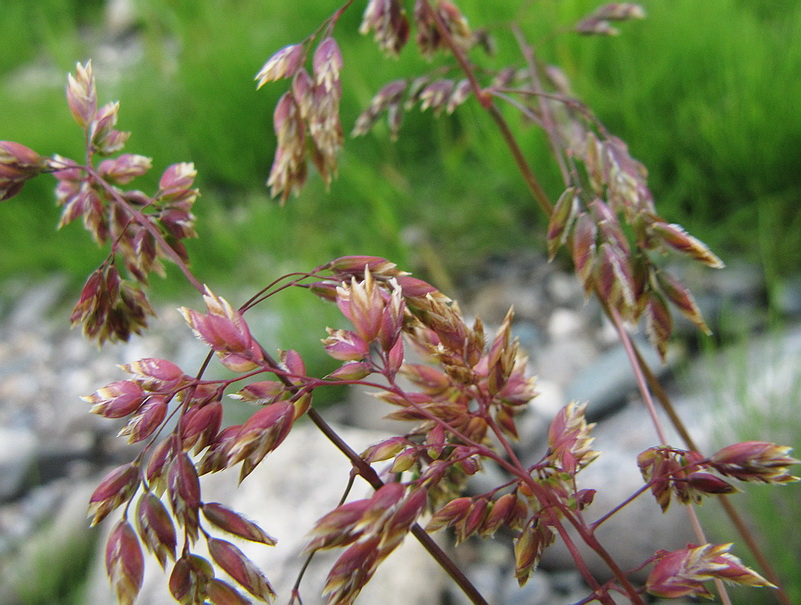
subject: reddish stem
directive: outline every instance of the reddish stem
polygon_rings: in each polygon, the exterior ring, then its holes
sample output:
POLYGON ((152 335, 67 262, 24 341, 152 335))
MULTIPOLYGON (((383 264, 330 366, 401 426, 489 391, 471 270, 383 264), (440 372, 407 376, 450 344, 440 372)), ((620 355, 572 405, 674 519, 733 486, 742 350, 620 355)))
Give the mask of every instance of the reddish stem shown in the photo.
POLYGON ((178 253, 173 250, 166 241, 159 230, 152 223, 145 214, 132 206, 125 200, 115 188, 111 186, 90 166, 86 166, 82 168, 94 179, 101 184, 105 191, 114 198, 114 202, 125 208, 128 213, 135 218, 136 221, 151 234, 156 241, 163 252, 172 262, 176 264, 189 282, 196 289, 201 293, 205 293, 205 288, 201 282, 194 276, 178 253))
MULTIPOLYGON (((415 523, 412 527, 411 532, 471 601, 475 605, 488 605, 487 601, 447 554, 439 547, 433 539, 419 524, 415 523)), ((312 406, 306 413, 315 425, 350 461, 359 474, 376 490, 383 486, 383 482, 373 468, 361 458, 358 453, 347 444, 312 406)), ((270 367, 278 369, 278 365, 266 350, 262 349, 265 361, 270 367)), ((279 380, 289 387, 295 387, 283 373, 275 373, 279 380)))
MULTIPOLYGON (((485 599, 452 560, 436 543, 433 539, 419 524, 415 523, 410 531, 421 544, 446 572, 475 605, 489 605, 485 599)), ((332 428, 315 409, 311 408, 307 413, 312 421, 317 427, 351 462, 361 476, 375 489, 379 489, 384 484, 373 468, 362 459, 332 428)))
MULTIPOLYGON (((757 542, 752 532, 747 526, 741 515, 732 504, 728 496, 722 494, 718 499, 725 512, 757 562, 761 570, 767 579, 777 587, 775 594, 777 601, 783 605, 794 605, 783 588, 777 573, 757 542)), ((689 450, 701 452, 677 413, 670 399, 661 384, 645 361, 634 342, 631 342, 639 366, 647 381, 649 387, 658 400, 670 419, 672 424, 689 450)))
POLYGON ((471 85, 473 91, 482 107, 488 112, 500 130, 518 168, 532 194, 544 212, 549 216, 552 210, 552 205, 547 194, 542 187, 528 164, 526 159, 504 117, 494 103, 490 94, 482 89, 476 78, 475 73, 468 61, 463 51, 455 42, 443 21, 427 0, 424 0, 424 6, 436 24, 438 31, 459 64, 471 85))

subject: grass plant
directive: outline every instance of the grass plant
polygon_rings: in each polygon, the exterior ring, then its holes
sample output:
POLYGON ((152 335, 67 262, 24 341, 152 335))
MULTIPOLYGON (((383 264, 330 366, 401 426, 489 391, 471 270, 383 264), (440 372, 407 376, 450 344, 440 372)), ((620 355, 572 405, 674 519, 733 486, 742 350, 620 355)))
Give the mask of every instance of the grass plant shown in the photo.
MULTIPOLYGON (((514 549, 516 578, 522 587, 536 568, 542 551, 558 538, 564 541, 590 593, 583 602, 614 603, 613 592, 641 605, 649 597, 713 596, 705 583, 712 580, 723 603, 730 603, 723 580, 753 587, 774 587, 781 604, 791 602, 778 577, 726 496, 737 491, 731 482, 793 483, 791 447, 751 439, 703 455, 639 352, 625 327, 644 322, 650 341, 664 360, 676 310, 706 333, 710 332, 690 292, 662 260, 670 253, 716 270, 725 264, 700 240, 657 212, 643 165, 544 63, 563 52, 561 63, 588 65, 589 81, 614 74, 612 52, 637 56, 638 50, 594 42, 587 51, 550 39, 541 29, 575 21, 574 7, 547 2, 535 18, 522 18, 507 5, 486 14, 487 5, 465 0, 465 9, 484 17, 493 34, 494 18, 511 22, 496 53, 449 0, 417 0, 408 21, 398 0, 371 0, 362 16, 349 1, 329 15, 301 14, 306 36, 272 55, 257 76, 259 84, 288 80, 270 118, 243 89, 254 25, 262 16, 257 5, 229 2, 140 2, 141 39, 147 58, 113 83, 115 92, 132 94, 148 82, 126 128, 153 135, 135 151, 160 157, 162 167, 143 155, 122 152, 130 133, 117 130, 118 104, 98 102, 94 64, 78 63, 68 78, 67 101, 85 148, 73 159, 45 155, 15 141, 0 140, 0 201, 16 197, 25 183, 46 173, 56 178, 62 226, 79 221, 103 249, 100 262, 86 281, 70 319, 98 344, 125 339, 148 328, 150 276, 165 262, 202 297, 206 310, 180 308, 188 327, 211 350, 200 368, 185 369, 166 359, 147 357, 119 367, 130 375, 83 397, 104 418, 130 418, 119 435, 143 446, 131 461, 106 474, 89 499, 93 525, 126 504, 106 543, 105 565, 120 603, 131 603, 142 588, 145 548, 170 570, 169 591, 181 603, 247 603, 238 588, 267 603, 276 596, 265 575, 232 543, 211 533, 217 530, 272 547, 276 542, 262 529, 219 503, 203 502, 199 476, 241 464, 240 482, 285 439, 295 421, 306 415, 376 491, 368 498, 339 505, 314 525, 306 553, 347 546, 331 570, 324 593, 330 603, 350 605, 381 562, 410 534, 417 538, 473 604, 487 601, 428 533, 452 527, 457 544, 475 534, 488 538, 506 526, 514 549), (515 417, 538 395, 517 342, 511 338, 512 309, 492 340, 479 320, 468 325, 455 302, 427 282, 409 275, 376 252, 418 251, 418 262, 449 284, 446 259, 496 254, 534 235, 552 258, 563 249, 587 295, 597 299, 624 347, 656 434, 656 444, 635 457, 645 485, 590 524, 583 513, 596 491, 579 489, 574 477, 596 458, 584 403, 570 402, 554 416, 545 455, 532 466, 523 466, 511 442, 519 438, 515 417), (698 544, 643 556, 642 567, 654 565, 643 585, 617 563, 595 532, 605 521, 649 490, 663 511, 683 504, 698 544), (269 342, 248 311, 280 294, 293 304, 289 290, 321 297, 354 328, 328 329, 320 351, 338 363, 321 378, 312 356, 269 342), (317 394, 347 385, 380 390, 379 398, 394 406, 390 418, 419 421, 420 425, 356 453, 321 416, 317 394), (424 70, 423 80, 402 79, 374 94, 357 121, 358 134, 366 135, 382 113, 404 112, 408 145, 376 150, 370 138, 342 154, 342 115, 348 124, 353 100, 340 107, 342 91, 376 90, 398 69, 416 76, 424 70), (258 141, 277 147, 267 186, 283 202, 304 190, 309 162, 320 176, 287 214, 293 226, 266 218, 250 223, 259 199, 245 183, 261 162, 258 141), (725 543, 708 542, 694 506, 709 497, 718 498, 766 577, 744 566, 725 543), (204 280, 233 271, 264 286, 239 307, 232 305, 198 278, 206 262, 204 280), (415 47, 431 63, 405 55, 387 71, 371 69, 376 56, 352 36, 359 22, 386 54, 398 54, 413 22, 415 47), (203 213, 222 213, 203 249, 183 244, 195 236, 197 184, 220 201, 203 213), (484 463, 505 472, 503 483, 482 494, 464 495, 467 480, 484 463), (342 255, 305 272, 291 271, 265 285, 263 275, 275 275, 289 258, 294 266, 340 249, 368 254, 342 255), (225 395, 256 404, 247 420, 222 428, 225 395), (684 443, 668 443, 654 403, 659 399, 684 443), (577 543, 590 548, 610 574, 606 582, 592 573, 577 543), (214 356, 229 372, 224 378, 203 375, 214 356), (404 363, 408 345, 421 353, 424 363, 404 363), (368 158, 377 169, 377 181, 364 178, 368 158), (340 41, 352 50, 344 73, 340 41), (204 540, 210 560, 192 552, 204 540), (475 57, 481 46, 489 47, 487 63, 475 57), (257 136, 273 122, 276 138, 257 136), (240 588, 214 577, 222 569, 240 588), (425 529, 416 521, 427 510, 432 515, 425 529), (146 111, 148 101, 160 109, 156 120, 146 111), (474 109, 449 115, 469 99, 474 109), (341 74, 356 71, 356 81, 343 81, 341 74), (190 269, 190 251, 202 261, 190 269), (350 175, 331 183, 340 168, 350 175), (524 186, 510 184, 515 170, 524 186), (507 69, 510 54, 522 60, 507 69), (231 267, 218 266, 230 252, 231 267)), ((605 36, 614 23, 644 18, 642 7, 620 2, 602 7, 576 24, 574 32, 605 36)), ((293 308, 292 346, 305 347, 302 336, 319 339, 319 329, 293 308)), ((720 140, 712 112, 700 112, 695 133, 714 148, 720 140)), ((769 39, 771 12, 753 11, 749 21, 766 24, 753 42, 769 39)), ((295 17, 284 5, 264 16, 279 24, 295 17)), ((702 206, 702 222, 720 217, 714 198, 702 206)), ((780 211, 757 206, 768 226, 780 224, 780 211)), ((693 100, 668 107, 672 112, 693 111, 693 100)), ((674 13, 656 11, 656 23, 669 23, 674 13)), ((301 571, 289 602, 300 602, 301 571)), ((691 74, 708 73, 704 54, 691 74)), ((771 273, 781 275, 782 263, 771 262, 771 273)))

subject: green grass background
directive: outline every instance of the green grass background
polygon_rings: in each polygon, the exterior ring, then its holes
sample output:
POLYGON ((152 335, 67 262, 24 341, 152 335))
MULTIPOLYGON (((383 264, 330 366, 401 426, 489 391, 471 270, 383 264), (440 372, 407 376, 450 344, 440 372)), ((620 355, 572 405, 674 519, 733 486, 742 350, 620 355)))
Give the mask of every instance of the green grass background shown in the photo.
MULTIPOLYGON (((316 177, 302 196, 281 208, 268 198, 264 185, 273 154, 272 109, 285 84, 279 82, 256 92, 251 78, 271 52, 310 33, 337 3, 137 0, 143 58, 122 73, 98 76, 100 101, 121 100, 120 128, 134 132, 127 150, 154 157, 153 177, 139 185, 146 191, 163 168, 176 161, 194 161, 203 195, 196 208, 202 240, 191 246, 196 270, 203 279, 257 283, 287 268, 302 269, 345 253, 383 254, 414 266, 421 258, 409 241, 428 241, 455 282, 485 257, 533 245, 541 248, 542 220, 487 118, 472 102, 451 118, 438 120, 414 110, 407 116, 398 143, 390 143, 382 126, 366 137, 348 141, 341 158, 340 176, 327 195, 316 177)), ((801 5, 791 0, 764 3, 730 0, 703 3, 677 0, 645 2, 648 20, 624 25, 618 38, 582 38, 566 34, 542 46, 541 54, 564 68, 578 92, 613 131, 629 143, 632 153, 647 165, 660 212, 709 242, 727 259, 740 254, 763 265, 772 278, 797 272, 801 217, 801 113, 795 108, 801 93, 801 5)), ((0 138, 21 141, 43 153, 79 154, 81 140, 63 101, 64 77, 77 60, 89 59, 100 34, 101 2, 11 0, 0 26, 0 138)), ((44 178, 27 186, 22 197, 3 204, 1 276, 62 270, 80 277, 98 254, 77 225, 55 235, 56 212, 51 201, 52 180, 44 178)), ((383 60, 371 41, 355 34, 361 11, 348 12, 337 32, 345 57, 342 121, 347 131, 377 88, 390 79, 429 67, 408 48, 397 62, 383 60)), ((535 41, 554 28, 569 24, 597 3, 546 1, 535 3, 519 24, 535 41)), ((561 185, 538 130, 522 128, 520 134, 525 151, 552 196, 558 196, 561 185)), ((466 0, 460 3, 473 24, 497 25, 514 16, 519 4, 466 0)), ((499 29, 497 65, 516 62, 516 48, 499 29)))

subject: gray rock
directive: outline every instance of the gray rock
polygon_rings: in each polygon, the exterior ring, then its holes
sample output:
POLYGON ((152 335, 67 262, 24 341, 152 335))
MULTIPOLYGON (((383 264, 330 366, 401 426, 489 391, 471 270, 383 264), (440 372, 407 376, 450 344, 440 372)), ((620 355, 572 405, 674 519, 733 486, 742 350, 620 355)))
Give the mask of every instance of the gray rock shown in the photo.
POLYGON ((553 302, 558 305, 573 308, 577 308, 581 306, 584 300, 584 293, 580 282, 575 274, 564 272, 554 271, 547 279, 545 287, 548 294, 553 302))
MULTIPOLYGON (((586 367, 582 368, 566 388, 566 397, 568 401, 589 402, 587 410, 587 418, 591 420, 602 418, 623 406, 631 393, 637 390, 636 379, 623 345, 618 344, 597 357, 586 367)), ((662 363, 656 350, 644 338, 634 338, 635 342, 644 359, 658 377, 663 376, 670 367, 662 363)))
POLYGON ((681 377, 681 385, 688 398, 700 401, 707 414, 713 417, 709 422, 713 428, 716 444, 724 445, 733 441, 752 440, 770 441, 799 447, 799 423, 798 400, 801 389, 801 326, 794 326, 780 333, 751 339, 748 343, 731 345, 718 352, 706 355, 695 361, 681 377))
POLYGON ((503 582, 501 605, 560 605, 567 602, 559 599, 552 589, 547 574, 540 571, 535 571, 524 586, 520 587, 514 575, 507 572, 503 582))
POLYGON ((138 17, 135 4, 132 0, 107 0, 105 10, 105 26, 106 30, 110 36, 114 37, 122 35, 128 32, 136 25, 138 17))
POLYGON ((580 370, 588 365, 597 357, 598 353, 592 341, 579 333, 569 338, 561 338, 544 347, 530 358, 530 371, 534 374, 554 382, 564 389, 572 381, 580 370))
POLYGON ((27 429, 21 428, 12 428, 0 426, 0 502, 4 501, 17 495, 22 489, 35 458, 37 439, 34 433, 27 429))
POLYGON ((5 327, 15 330, 41 327, 42 322, 60 302, 65 290, 66 282, 65 276, 59 275, 47 280, 30 286, 19 296, 15 300, 5 327))
POLYGON ((516 319, 513 323, 512 328, 512 336, 518 339, 521 349, 530 355, 535 353, 544 345, 545 341, 543 331, 536 323, 527 321, 520 321, 516 319))
POLYGON ((587 317, 578 311, 564 308, 557 308, 551 315, 548 321, 547 329, 550 338, 554 340, 575 335, 585 329, 587 317))
POLYGON ((509 280, 498 280, 483 286, 472 298, 467 306, 473 314, 480 316, 485 323, 495 325, 500 325, 510 308, 514 307, 516 317, 522 320, 537 320, 543 317, 543 307, 541 289, 536 285, 530 285, 509 280))
POLYGON ((578 571, 573 570, 571 571, 553 571, 548 574, 548 581, 551 585, 551 589, 555 594, 553 602, 561 604, 574 603, 586 597, 590 592, 578 571))

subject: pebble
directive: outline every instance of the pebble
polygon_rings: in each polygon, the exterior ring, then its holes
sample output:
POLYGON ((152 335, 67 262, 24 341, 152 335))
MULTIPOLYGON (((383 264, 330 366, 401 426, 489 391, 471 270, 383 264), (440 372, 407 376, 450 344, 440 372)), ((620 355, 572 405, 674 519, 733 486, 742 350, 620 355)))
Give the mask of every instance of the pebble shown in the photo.
MULTIPOLYGON (((588 401, 587 418, 594 421, 615 412, 623 406, 632 392, 637 391, 637 382, 623 344, 617 344, 597 357, 588 365, 582 368, 570 382, 566 389, 567 400, 582 402, 588 401)), ((649 366, 658 377, 663 376, 669 368, 662 363, 657 351, 644 338, 635 338, 634 343, 649 366)))
POLYGON ((552 313, 548 324, 548 334, 551 339, 565 338, 574 335, 579 332, 584 328, 584 318, 580 312, 569 309, 558 308, 552 313))
POLYGON ((0 502, 7 501, 20 493, 25 483, 34 461, 38 439, 32 431, 24 428, 14 428, 0 425, 0 502))

